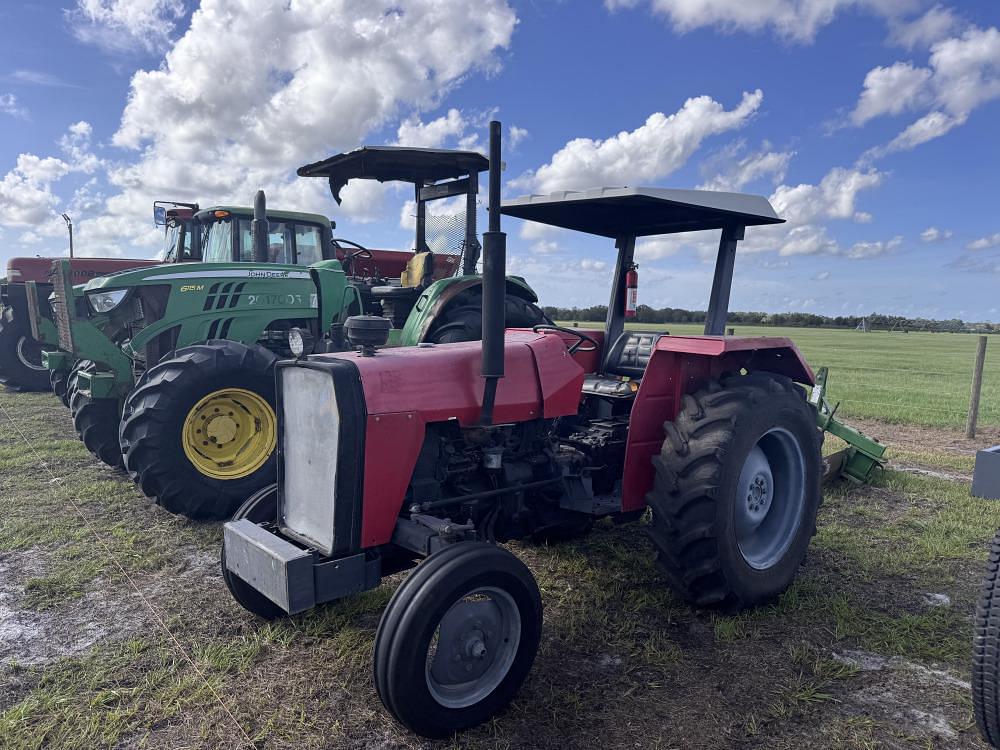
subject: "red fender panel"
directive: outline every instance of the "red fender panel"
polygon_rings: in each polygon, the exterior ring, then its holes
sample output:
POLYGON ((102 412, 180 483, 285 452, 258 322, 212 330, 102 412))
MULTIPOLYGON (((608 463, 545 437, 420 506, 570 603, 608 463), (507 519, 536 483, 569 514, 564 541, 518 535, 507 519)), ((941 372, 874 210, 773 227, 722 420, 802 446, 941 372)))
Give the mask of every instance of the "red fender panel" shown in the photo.
MULTIPOLYGON (((484 382, 480 373, 481 349, 480 341, 427 347, 406 347, 383 349, 375 357, 362 357, 355 353, 328 355, 349 358, 358 366, 366 401, 367 417, 363 492, 362 547, 369 547, 389 542, 423 441, 426 424, 454 419, 462 426, 475 426, 480 420, 484 382)), ((499 381, 494 412, 495 425, 576 414, 579 406, 584 370, 569 356, 560 337, 510 331, 505 342, 505 377, 499 381)))
MULTIPOLYGON (((109 273, 145 266, 159 264, 158 260, 111 258, 74 258, 71 262, 72 280, 74 284, 86 283, 90 279, 103 276, 109 273)), ((53 263, 61 259, 49 257, 14 257, 7 262, 7 278, 9 282, 21 282, 34 281, 44 283, 49 282, 53 263)))
POLYGON ((784 375, 799 383, 812 385, 816 382, 813 372, 791 340, 783 337, 750 337, 664 336, 659 339, 640 385, 631 414, 623 476, 622 511, 639 510, 645 506, 645 496, 653 481, 652 457, 660 451, 664 438, 663 422, 675 420, 684 395, 700 388, 708 381, 742 369, 773 372, 784 375))

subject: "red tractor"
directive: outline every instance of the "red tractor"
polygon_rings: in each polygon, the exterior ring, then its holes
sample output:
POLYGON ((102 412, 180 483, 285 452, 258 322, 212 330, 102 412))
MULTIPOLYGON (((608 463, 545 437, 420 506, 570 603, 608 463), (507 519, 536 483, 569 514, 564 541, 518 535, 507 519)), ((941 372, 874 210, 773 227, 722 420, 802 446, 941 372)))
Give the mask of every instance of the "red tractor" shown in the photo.
POLYGON ((542 599, 529 569, 499 542, 526 538, 554 538, 584 533, 597 518, 637 520, 651 509, 647 530, 667 581, 677 594, 696 605, 737 611, 771 600, 791 585, 814 533, 822 470, 822 432, 805 390, 816 378, 790 339, 723 337, 736 249, 745 227, 782 222, 764 197, 718 192, 632 188, 591 190, 499 202, 499 124, 491 124, 489 231, 484 234, 483 341, 380 350, 389 323, 371 316, 352 317, 345 328, 358 353, 320 354, 282 362, 277 365, 279 432, 278 483, 248 499, 224 530, 223 573, 232 594, 245 609, 267 618, 292 614, 375 587, 385 575, 421 562, 395 592, 380 621, 374 649, 375 686, 384 705, 403 725, 426 737, 442 737, 489 719, 512 699, 533 664, 542 631, 542 599), (605 331, 585 331, 550 325, 504 332, 505 235, 500 230, 500 213, 616 240, 617 258, 605 331), (722 233, 704 336, 680 336, 624 330, 636 237, 715 229, 722 233))

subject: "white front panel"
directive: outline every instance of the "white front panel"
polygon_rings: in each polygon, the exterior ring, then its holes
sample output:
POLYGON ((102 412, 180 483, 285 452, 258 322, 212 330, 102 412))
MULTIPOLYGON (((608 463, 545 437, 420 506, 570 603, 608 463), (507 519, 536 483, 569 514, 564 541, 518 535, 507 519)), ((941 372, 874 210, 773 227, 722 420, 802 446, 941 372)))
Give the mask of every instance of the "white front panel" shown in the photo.
POLYGON ((281 368, 283 445, 282 525, 326 555, 332 554, 334 541, 334 511, 340 419, 333 379, 328 372, 304 367, 281 368))

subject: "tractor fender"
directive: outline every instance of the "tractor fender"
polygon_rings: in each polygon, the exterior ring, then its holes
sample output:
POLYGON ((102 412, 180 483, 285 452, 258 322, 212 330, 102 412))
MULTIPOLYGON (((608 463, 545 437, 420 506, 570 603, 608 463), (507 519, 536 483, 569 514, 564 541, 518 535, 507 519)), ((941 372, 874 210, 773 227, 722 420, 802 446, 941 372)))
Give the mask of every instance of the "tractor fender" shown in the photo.
MULTIPOLYGON (((439 280, 431 284, 421 295, 417 301, 404 326, 400 340, 400 346, 415 345, 425 341, 434 323, 462 293, 482 286, 482 276, 474 275, 453 277, 439 280)), ((506 276, 506 289, 507 293, 520 297, 534 304, 538 299, 536 294, 522 277, 506 276)))
POLYGON ((793 342, 786 337, 755 337, 663 336, 657 341, 642 379, 631 412, 622 481, 622 508, 624 512, 642 509, 654 478, 652 457, 660 452, 664 434, 664 423, 674 421, 681 408, 683 397, 728 373, 737 373, 743 370, 773 372, 810 387, 816 382, 813 372, 793 342))

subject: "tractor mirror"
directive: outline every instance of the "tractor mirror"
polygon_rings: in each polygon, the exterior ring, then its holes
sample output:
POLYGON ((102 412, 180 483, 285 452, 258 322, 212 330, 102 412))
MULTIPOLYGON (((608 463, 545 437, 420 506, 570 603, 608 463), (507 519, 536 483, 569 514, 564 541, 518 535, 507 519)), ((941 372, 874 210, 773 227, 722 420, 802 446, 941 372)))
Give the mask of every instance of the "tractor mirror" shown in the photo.
POLYGON ((153 217, 155 226, 165 226, 167 223, 167 212, 165 206, 154 206, 153 217))

